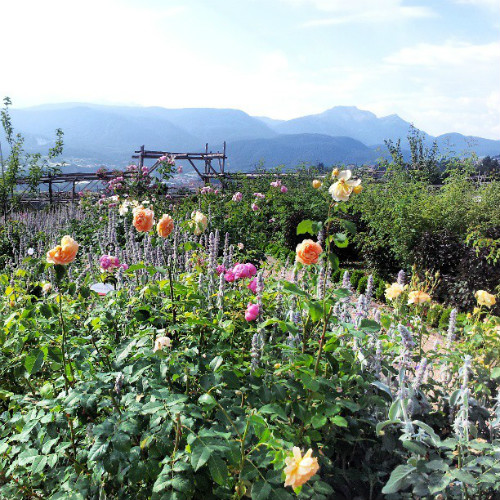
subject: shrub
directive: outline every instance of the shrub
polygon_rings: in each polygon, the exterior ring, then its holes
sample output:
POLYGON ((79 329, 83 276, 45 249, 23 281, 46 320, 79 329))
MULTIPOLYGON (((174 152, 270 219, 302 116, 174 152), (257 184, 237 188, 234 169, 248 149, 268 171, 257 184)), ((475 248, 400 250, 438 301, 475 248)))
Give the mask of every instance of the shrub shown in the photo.
POLYGON ((361 294, 364 294, 366 290, 368 279, 368 277, 367 276, 363 276, 359 279, 357 287, 357 292, 361 294))
POLYGON ((364 271, 360 270, 353 270, 350 277, 352 287, 355 291, 357 289, 359 281, 363 276, 364 278, 364 271))
POLYGON ((448 328, 449 324, 449 319, 451 314, 452 308, 448 307, 450 308, 447 308, 443 309, 442 313, 439 319, 439 325, 438 323, 439 328, 443 330, 448 328))

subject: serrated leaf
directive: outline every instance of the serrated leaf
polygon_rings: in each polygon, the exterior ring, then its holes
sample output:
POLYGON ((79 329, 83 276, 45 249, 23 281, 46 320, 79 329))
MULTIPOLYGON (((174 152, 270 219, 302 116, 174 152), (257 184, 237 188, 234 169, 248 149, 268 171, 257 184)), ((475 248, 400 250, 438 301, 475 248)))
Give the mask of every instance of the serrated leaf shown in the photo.
POLYGON ((195 472, 199 470, 202 466, 206 464, 210 457, 212 453, 212 449, 204 444, 197 444, 193 449, 191 455, 191 464, 195 472))
POLYGON ((216 455, 212 455, 208 461, 209 470, 213 480, 219 485, 223 485, 228 475, 227 465, 220 457, 216 455))
POLYGON ((36 350, 31 352, 25 359, 24 365, 29 375, 33 375, 39 371, 43 365, 45 356, 44 352, 40 350, 36 350))
POLYGON ((405 486, 405 481, 410 474, 416 470, 416 468, 410 465, 398 465, 392 472, 388 481, 382 490, 382 494, 391 494, 396 493, 405 486))
POLYGON ((252 485, 251 496, 252 500, 265 500, 269 499, 272 491, 271 485, 267 482, 263 481, 257 481, 252 485))

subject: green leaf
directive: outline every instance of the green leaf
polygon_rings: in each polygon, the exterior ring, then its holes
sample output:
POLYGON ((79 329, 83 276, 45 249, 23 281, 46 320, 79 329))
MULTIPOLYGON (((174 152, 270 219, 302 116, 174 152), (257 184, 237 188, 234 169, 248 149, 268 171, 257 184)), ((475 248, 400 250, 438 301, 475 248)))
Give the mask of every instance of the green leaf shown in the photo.
POLYGON ((297 286, 297 285, 288 281, 284 281, 283 284, 283 290, 291 293, 295 295, 298 295, 304 297, 308 297, 308 294, 297 286))
POLYGON ((344 219, 341 219, 341 223, 347 231, 353 235, 355 235, 357 231, 356 225, 352 222, 344 219))
POLYGON ((33 375, 38 372, 41 368, 43 364, 45 356, 44 352, 40 350, 32 351, 25 359, 24 365, 29 375, 33 375))
POLYGON ((209 459, 211 455, 213 450, 211 448, 200 442, 202 444, 198 444, 192 449, 191 458, 191 464, 195 472, 199 470, 202 466, 206 464, 209 459))
POLYGON ((316 414, 311 418, 311 422, 312 426, 316 429, 323 427, 326 424, 327 418, 325 415, 320 414, 316 414))
POLYGON ((315 492, 326 495, 330 495, 333 494, 334 490, 333 489, 329 484, 322 481, 316 481, 314 484, 313 488, 315 492))
POLYGON ((215 372, 221 366, 223 362, 223 360, 222 356, 217 356, 210 362, 209 366, 211 370, 215 372))
POLYGON ((491 374, 491 378, 496 379, 500 378, 500 367, 496 367, 492 369, 491 374))
POLYGON ((427 448, 423 445, 414 441, 409 440, 405 440, 404 442, 403 440, 403 446, 411 452, 420 455, 425 456, 427 453, 427 448))
POLYGON ((337 255, 331 252, 330 252, 328 256, 328 258, 330 261, 332 267, 332 271, 336 271, 339 267, 339 259, 337 255))
POLYGON ((271 485, 267 482, 263 481, 257 481, 252 485, 251 496, 252 500, 266 500, 269 498, 272 491, 271 485))
POLYGON ((346 235, 342 233, 335 233, 333 236, 333 240, 335 244, 338 248, 345 248, 347 247, 349 243, 348 239, 346 235))
POLYGON ((376 333, 380 331, 380 325, 376 321, 368 319, 363 319, 360 324, 360 328, 364 331, 366 331, 370 333, 376 333))
POLYGON ((323 304, 317 301, 310 301, 309 303, 308 301, 309 312, 312 322, 316 322, 322 318, 323 314, 323 304))
POLYGON ((217 455, 213 455, 208 459, 208 464, 211 476, 216 483, 220 485, 223 485, 228 476, 228 472, 226 463, 217 455))
POLYGON ((397 493, 398 491, 406 486, 405 481, 410 474, 416 470, 416 468, 410 465, 398 465, 392 472, 390 477, 388 481, 382 490, 382 494, 390 494, 397 493))
POLYGON ((276 415, 283 419, 283 420, 287 420, 287 416, 285 411, 282 407, 277 404, 267 404, 260 408, 260 413, 267 414, 276 415))
POLYGON ((344 417, 337 415, 331 419, 331 421, 332 423, 337 426, 342 427, 348 427, 348 423, 346 419, 344 417))
POLYGON ((216 399, 215 401, 214 397, 207 393, 208 394, 203 394, 198 400, 199 404, 208 409, 210 409, 216 406, 217 404, 216 399))
POLYGON ((379 381, 374 381, 370 384, 378 388, 387 394, 392 398, 392 393, 389 387, 385 384, 379 381))
POLYGON ((322 224, 323 223, 310 220, 303 220, 305 221, 301 221, 297 227, 297 235, 304 234, 309 234, 314 235, 318 233, 321 229, 322 228, 322 224))

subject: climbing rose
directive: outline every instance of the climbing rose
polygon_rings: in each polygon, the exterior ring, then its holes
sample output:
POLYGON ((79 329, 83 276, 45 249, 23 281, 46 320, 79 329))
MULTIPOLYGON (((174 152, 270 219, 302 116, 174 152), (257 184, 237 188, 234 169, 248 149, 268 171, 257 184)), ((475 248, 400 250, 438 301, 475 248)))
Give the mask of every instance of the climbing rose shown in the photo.
POLYGON ((288 190, 289 189, 285 186, 281 186, 280 190, 281 190, 282 193, 286 193, 288 190))
POLYGON ((251 204, 251 208, 254 212, 259 210, 259 208, 257 204, 253 203, 251 204))
POLYGON ((307 265, 313 264, 317 263, 319 256, 322 252, 322 248, 320 244, 309 239, 307 239, 298 244, 296 248, 296 260, 301 263, 307 265))
POLYGON ((61 245, 58 245, 52 249, 47 252, 47 262, 52 263, 58 265, 66 265, 74 261, 79 247, 78 243, 69 236, 67 235, 61 239, 61 245))
POLYGON ((249 263, 245 264, 245 265, 248 271, 248 275, 251 277, 256 275, 257 274, 257 270, 255 266, 253 264, 249 263))
POLYGON ((291 486, 295 489, 301 486, 319 471, 319 466, 317 458, 312 457, 312 449, 309 449, 303 457, 302 457, 300 449, 297 447, 293 447, 293 456, 285 458, 286 466, 284 471, 286 476, 284 486, 291 486))
POLYGON ((174 223, 172 217, 166 214, 163 214, 162 218, 160 220, 157 225, 157 232, 160 237, 165 238, 169 236, 173 230, 174 228, 174 223))

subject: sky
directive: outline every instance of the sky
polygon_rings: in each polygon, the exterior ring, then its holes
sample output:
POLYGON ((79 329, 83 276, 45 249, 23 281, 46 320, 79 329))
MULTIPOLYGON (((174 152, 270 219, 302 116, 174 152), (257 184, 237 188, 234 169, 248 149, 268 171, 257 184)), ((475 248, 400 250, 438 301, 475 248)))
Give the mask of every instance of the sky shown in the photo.
POLYGON ((9 95, 15 108, 57 102, 85 102, 147 106, 236 108, 253 115, 284 119, 318 113, 338 105, 348 105, 371 111, 380 116, 396 114, 432 135, 454 132, 500 140, 500 0, 160 0, 88 0, 81 2, 62 0, 1 0, 0 57, 0 98, 9 95))

